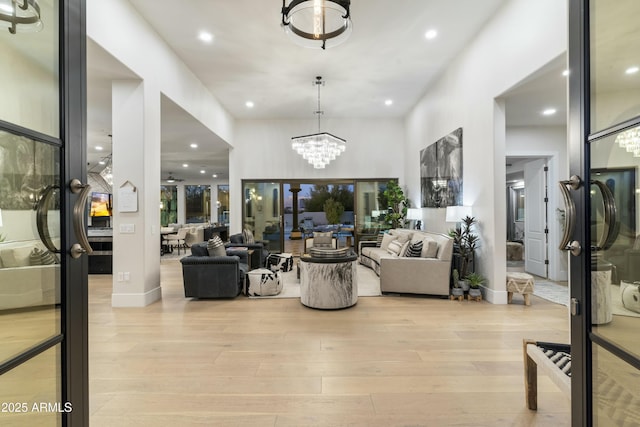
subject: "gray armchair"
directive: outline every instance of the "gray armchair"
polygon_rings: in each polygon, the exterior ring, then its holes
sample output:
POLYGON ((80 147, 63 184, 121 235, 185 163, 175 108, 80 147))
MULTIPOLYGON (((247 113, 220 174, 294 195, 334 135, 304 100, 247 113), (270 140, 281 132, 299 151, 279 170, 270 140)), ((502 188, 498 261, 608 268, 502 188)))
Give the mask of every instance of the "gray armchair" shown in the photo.
POLYGON ((204 298, 233 298, 240 294, 245 280, 245 276, 249 269, 247 263, 248 256, 246 251, 241 250, 227 249, 227 256, 209 256, 206 242, 192 245, 191 249, 192 255, 180 259, 183 271, 183 281, 185 292, 185 297, 204 298))
POLYGON ((254 244, 249 244, 245 243, 242 233, 238 233, 230 236, 229 238, 229 242, 224 245, 227 250, 237 247, 245 247, 256 251, 260 254, 259 259, 260 265, 253 265, 252 268, 258 268, 262 267, 266 265, 266 260, 269 254, 268 246, 269 242, 268 240, 256 240, 254 244))

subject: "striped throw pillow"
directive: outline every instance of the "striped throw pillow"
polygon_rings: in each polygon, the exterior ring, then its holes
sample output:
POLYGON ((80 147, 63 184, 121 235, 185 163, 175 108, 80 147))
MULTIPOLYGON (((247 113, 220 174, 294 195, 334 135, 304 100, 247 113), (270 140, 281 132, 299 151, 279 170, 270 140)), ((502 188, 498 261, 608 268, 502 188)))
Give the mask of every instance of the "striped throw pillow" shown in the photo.
POLYGON ((34 248, 29 255, 29 264, 33 266, 34 265, 49 265, 57 263, 57 259, 54 254, 47 250, 42 250, 38 248, 34 248))
POLYGON ((389 243, 387 250, 388 254, 399 256, 402 250, 404 243, 402 243, 397 240, 393 240, 393 241, 389 243))
POLYGON ((255 239, 253 234, 251 230, 247 229, 245 229, 242 231, 243 239, 245 244, 253 244, 255 243, 255 239))
POLYGON ((408 257, 420 257, 422 252, 423 244, 423 242, 424 241, 420 240, 409 245, 405 256, 408 257))
POLYGON ((224 247, 224 244, 219 236, 215 235, 207 242, 207 250, 210 256, 226 256, 226 251, 224 247))

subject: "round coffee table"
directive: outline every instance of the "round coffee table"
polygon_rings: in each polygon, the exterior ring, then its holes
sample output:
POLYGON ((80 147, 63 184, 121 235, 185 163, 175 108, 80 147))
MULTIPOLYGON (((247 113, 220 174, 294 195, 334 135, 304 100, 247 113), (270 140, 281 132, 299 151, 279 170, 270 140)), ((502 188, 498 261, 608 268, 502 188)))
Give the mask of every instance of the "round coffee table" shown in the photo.
POLYGON ((354 253, 347 256, 333 258, 325 257, 321 258, 301 256, 299 261, 300 273, 300 293, 301 303, 307 307, 319 309, 339 309, 351 307, 357 303, 358 296, 357 279, 357 257, 354 253))

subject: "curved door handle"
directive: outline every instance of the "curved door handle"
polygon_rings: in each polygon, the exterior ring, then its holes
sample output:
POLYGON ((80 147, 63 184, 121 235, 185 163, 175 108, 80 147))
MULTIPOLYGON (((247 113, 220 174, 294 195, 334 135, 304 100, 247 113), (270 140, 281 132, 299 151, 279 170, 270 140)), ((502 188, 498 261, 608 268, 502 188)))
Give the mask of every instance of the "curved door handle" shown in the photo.
POLYGON ((60 249, 55 247, 55 246, 51 239, 48 224, 48 206, 52 196, 60 187, 56 185, 49 185, 43 190, 39 199, 35 207, 36 213, 36 223, 39 236, 42 242, 48 250, 53 253, 60 253, 60 249))
POLYGON ((581 249, 579 242, 570 242, 574 231, 576 216, 576 211, 575 204, 570 194, 570 189, 575 190, 579 189, 582 183, 581 177, 574 175, 568 180, 559 181, 559 183, 565 206, 565 212, 564 233, 559 248, 561 250, 569 250, 575 256, 580 255, 581 249))
POLYGON ((617 209, 615 203, 615 199, 610 189, 602 182, 598 180, 591 180, 590 183, 597 186, 602 195, 604 212, 604 226, 603 231, 594 250, 597 251, 605 250, 609 249, 618 236, 620 224, 617 218, 617 209))
POLYGON ((92 249, 89 243, 85 229, 85 225, 84 216, 89 193, 91 189, 90 184, 82 184, 80 180, 74 178, 69 184, 71 191, 75 194, 79 194, 73 209, 73 221, 75 234, 79 241, 79 244, 74 244, 70 250, 70 253, 73 258, 79 258, 83 253, 92 254, 92 249))

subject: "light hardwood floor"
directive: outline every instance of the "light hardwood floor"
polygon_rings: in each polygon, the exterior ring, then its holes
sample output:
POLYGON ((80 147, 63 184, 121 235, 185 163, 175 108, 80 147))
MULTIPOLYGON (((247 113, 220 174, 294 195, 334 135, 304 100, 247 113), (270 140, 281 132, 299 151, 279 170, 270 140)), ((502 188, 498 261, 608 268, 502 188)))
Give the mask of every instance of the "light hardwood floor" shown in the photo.
POLYGON ((115 309, 111 307, 111 276, 90 276, 90 401, 92 426, 500 426, 570 426, 570 402, 545 376, 539 379, 538 412, 527 411, 524 398, 522 338, 569 343, 569 320, 566 308, 532 296, 532 305, 526 308, 520 298, 511 305, 493 305, 489 303, 403 296, 363 297, 353 308, 337 311, 319 311, 306 308, 296 299, 251 299, 241 296, 231 300, 193 300, 184 298, 180 265, 176 259, 164 259, 161 266, 163 300, 144 308, 115 309))

